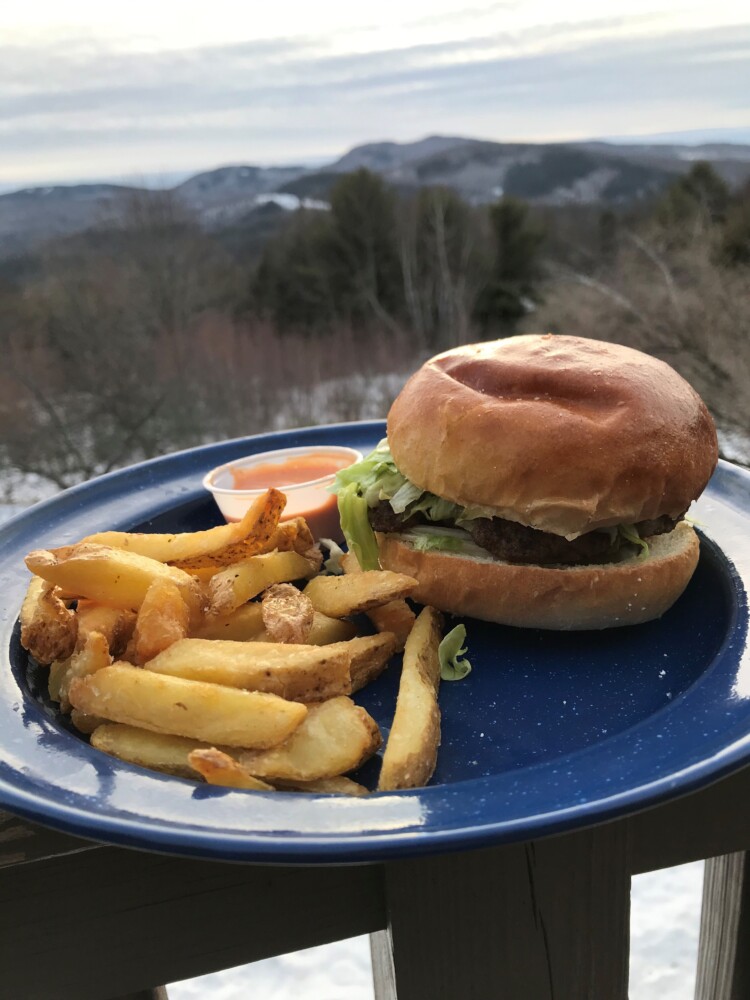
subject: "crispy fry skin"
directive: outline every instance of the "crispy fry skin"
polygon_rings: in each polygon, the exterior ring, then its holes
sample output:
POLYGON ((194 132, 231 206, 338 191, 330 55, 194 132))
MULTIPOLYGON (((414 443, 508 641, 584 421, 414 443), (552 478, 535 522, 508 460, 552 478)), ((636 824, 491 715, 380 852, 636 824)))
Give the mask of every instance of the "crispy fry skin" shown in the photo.
POLYGON ((256 640, 265 634, 262 615, 262 607, 259 601, 242 605, 227 615, 208 615, 191 633, 191 638, 197 638, 217 640, 222 639, 238 641, 249 641, 256 640))
POLYGON ((387 745, 383 757, 378 790, 393 790, 419 787, 427 783, 434 772, 440 740, 440 713, 437 698, 440 676, 438 649, 441 639, 442 616, 435 608, 425 607, 418 617, 404 649, 403 665, 395 713, 387 745))
POLYGON ((192 750, 209 749, 210 744, 184 737, 157 733, 127 725, 112 723, 101 723, 95 731, 91 741, 92 746, 118 758, 146 768, 195 780, 197 776, 187 760, 192 750))
POLYGON ((189 628, 190 612, 180 590, 173 581, 158 577, 151 584, 139 609, 135 626, 134 639, 136 663, 143 664, 177 641, 185 637, 189 628))
POLYGON ((274 552, 255 556, 248 560, 229 567, 213 576, 209 584, 210 609, 213 614, 220 615, 229 614, 273 584, 310 577, 316 570, 311 561, 304 556, 294 551, 274 552))
POLYGON ((158 674, 255 691, 264 691, 292 701, 317 702, 327 698, 349 693, 351 689, 350 670, 351 654, 347 643, 323 646, 197 639, 183 639, 172 645, 147 663, 145 668, 158 674))
MULTIPOLYGON (((369 610, 367 614, 370 620, 379 632, 391 632, 396 636, 398 643, 398 650, 402 650, 415 621, 415 615, 405 600, 399 599, 369 610)), ((345 574, 349 575, 362 572, 360 565, 354 552, 347 552, 341 560, 341 564, 345 574)))
POLYGON ((376 635, 353 638, 346 644, 350 651, 351 659, 350 670, 352 693, 356 692, 368 684, 381 674, 387 666, 390 659, 399 648, 399 643, 396 637, 391 633, 383 632, 376 635))
POLYGON ((305 643, 312 629, 315 612, 309 598, 290 583, 273 584, 262 595, 262 614, 264 626, 272 641, 280 643, 305 643))
MULTIPOLYGON (((222 639, 244 641, 258 641, 267 642, 272 640, 263 625, 262 606, 260 602, 251 602, 240 607, 228 615, 210 616, 191 633, 191 637, 210 639, 222 639)), ((309 645, 324 645, 349 639, 355 636, 357 631, 356 626, 351 622, 333 619, 315 612, 310 633, 305 641, 309 645)))
POLYGON ((21 628, 21 643, 40 664, 46 665, 60 659, 65 659, 72 654, 76 644, 78 629, 78 621, 73 611, 68 610, 52 585, 35 575, 30 582, 22 607, 20 616, 21 628))
POLYGON ((104 724, 104 720, 100 717, 90 715, 80 712, 76 709, 72 709, 70 717, 71 722, 76 729, 80 732, 89 735, 95 732, 97 728, 104 724))
POLYGON ((75 679, 70 683, 69 697, 71 704, 82 712, 156 732, 185 736, 213 744, 244 747, 268 748, 283 742, 304 720, 308 710, 303 704, 283 700, 272 694, 239 690, 218 685, 163 675, 127 664, 115 664, 88 677, 75 679))
POLYGON ((317 576, 306 585, 304 593, 310 598, 315 610, 334 618, 340 618, 366 611, 404 597, 411 593, 417 585, 417 581, 412 577, 388 571, 375 570, 342 576, 317 576))
POLYGON ((266 551, 272 551, 276 549, 280 551, 295 551, 303 555, 316 544, 306 520, 302 517, 296 517, 280 523, 267 543, 266 551))
POLYGON ((61 710, 66 713, 70 711, 69 691, 72 680, 93 674, 112 663, 112 658, 109 651, 109 645, 105 636, 97 632, 89 632, 82 648, 74 652, 70 658, 64 661, 57 661, 51 665, 49 690, 50 698, 59 702, 61 710))
POLYGON ((77 603, 76 616, 78 623, 78 637, 77 648, 81 648, 85 643, 87 636, 92 632, 98 632, 106 637, 111 655, 116 658, 122 654, 131 638, 135 627, 136 615, 131 611, 97 603, 86 599, 79 599, 77 603))
POLYGON ((236 760, 229 755, 215 748, 193 750, 187 758, 193 770, 202 776, 207 783, 220 786, 248 790, 259 790, 274 791, 273 787, 249 774, 236 760))
POLYGON ((308 781, 333 777, 355 769, 376 752, 382 741, 377 725, 364 709, 354 704, 349 698, 339 696, 311 707, 307 717, 297 731, 281 745, 266 751, 245 751, 238 754, 239 763, 251 774, 270 780, 308 781))
POLYGON ((125 550, 163 562, 174 562, 180 560, 193 560, 219 551, 238 542, 251 538, 262 546, 273 533, 286 503, 286 496, 278 490, 270 489, 253 503, 240 522, 222 525, 200 532, 173 534, 151 534, 108 531, 89 536, 82 541, 125 550))
POLYGON ((187 573, 158 561, 132 552, 86 543, 74 546, 61 558, 52 551, 37 550, 26 556, 26 564, 32 572, 54 584, 60 585, 65 591, 102 603, 125 609, 138 610, 153 580, 159 578, 170 579, 178 586, 191 612, 191 617, 197 620, 202 613, 205 598, 200 584, 187 573))

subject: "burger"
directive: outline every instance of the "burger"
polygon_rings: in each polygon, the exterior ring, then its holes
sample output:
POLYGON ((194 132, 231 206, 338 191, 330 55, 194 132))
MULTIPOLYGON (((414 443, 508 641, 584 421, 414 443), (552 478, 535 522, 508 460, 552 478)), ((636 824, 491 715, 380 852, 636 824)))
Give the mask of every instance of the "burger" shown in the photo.
POLYGON ((712 420, 698 393, 666 363, 626 346, 577 337, 546 334, 521 336, 455 348, 430 359, 409 380, 389 410, 386 438, 368 457, 338 474, 336 486, 343 530, 364 568, 384 568, 408 574, 419 580, 414 599, 445 611, 509 625, 548 629, 595 629, 639 623, 660 617, 680 596, 698 565, 699 538, 684 517, 692 501, 702 493, 718 461, 717 437, 712 420))

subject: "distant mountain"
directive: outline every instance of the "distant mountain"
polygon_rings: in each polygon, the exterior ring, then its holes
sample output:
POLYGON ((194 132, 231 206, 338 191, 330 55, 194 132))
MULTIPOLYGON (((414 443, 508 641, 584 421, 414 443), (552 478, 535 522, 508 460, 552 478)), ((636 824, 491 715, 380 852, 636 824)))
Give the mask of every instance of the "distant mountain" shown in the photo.
POLYGON ((473 202, 485 202, 505 193, 547 204, 603 202, 617 204, 648 196, 670 181, 677 174, 686 172, 697 158, 710 160, 719 174, 734 186, 750 177, 750 145, 713 144, 701 145, 618 144, 601 141, 550 144, 502 143, 462 138, 431 137, 416 143, 377 143, 357 147, 325 169, 329 175, 362 166, 380 173, 386 180, 401 187, 435 185, 451 187, 473 202))
MULTIPOLYGON (((624 205, 651 196, 699 159, 708 160, 726 181, 735 187, 750 178, 750 146, 719 141, 704 144, 596 141, 548 144, 504 143, 452 136, 431 136, 415 142, 379 142, 358 146, 321 170, 305 166, 262 167, 250 165, 227 166, 194 175, 169 189, 208 227, 220 229, 244 226, 279 224, 278 212, 259 211, 270 199, 279 211, 305 206, 323 208, 333 186, 342 174, 362 167, 376 172, 401 192, 437 185, 452 188, 472 203, 486 203, 506 194, 549 205, 578 204, 624 205)), ((29 188, 0 195, 0 258, 21 254, 50 239, 82 231, 110 221, 125 197, 136 192, 149 198, 148 189, 111 184, 84 184, 29 188)))

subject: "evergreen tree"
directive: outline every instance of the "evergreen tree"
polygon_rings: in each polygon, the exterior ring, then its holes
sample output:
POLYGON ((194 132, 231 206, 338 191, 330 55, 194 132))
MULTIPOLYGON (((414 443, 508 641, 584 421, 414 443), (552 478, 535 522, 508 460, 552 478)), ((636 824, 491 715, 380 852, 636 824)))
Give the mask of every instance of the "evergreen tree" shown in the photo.
POLYGON ((695 163, 687 174, 679 178, 670 185, 657 208, 656 214, 657 220, 672 236, 674 241, 680 242, 680 236, 685 239, 698 232, 704 232, 710 225, 722 222, 725 218, 731 195, 728 186, 707 162, 700 161, 695 163))
POLYGON ((396 229, 396 197, 377 174, 361 169, 340 179, 331 192, 331 219, 330 276, 332 289, 340 309, 353 321, 365 321, 372 318, 390 323, 403 309, 403 287, 396 229))
POLYGON ((539 253, 544 235, 530 220, 528 207, 516 199, 504 198, 490 208, 489 215, 493 248, 491 265, 488 280, 478 296, 475 309, 476 317, 486 333, 510 334, 516 323, 528 310, 527 300, 532 297, 539 279, 539 253))

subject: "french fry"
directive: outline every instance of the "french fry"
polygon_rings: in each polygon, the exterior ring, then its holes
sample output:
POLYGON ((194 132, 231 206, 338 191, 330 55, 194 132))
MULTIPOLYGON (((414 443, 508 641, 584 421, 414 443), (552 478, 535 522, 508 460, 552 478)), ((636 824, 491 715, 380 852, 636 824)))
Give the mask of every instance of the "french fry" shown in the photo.
POLYGON ((95 732, 96 729, 106 723, 100 716, 93 716, 80 712, 76 709, 72 709, 70 717, 71 722, 76 729, 80 732, 89 735, 95 732))
POLYGON ((116 658, 122 654, 131 638, 134 630, 136 615, 132 611, 101 604, 85 599, 78 599, 75 616, 78 622, 78 635, 77 648, 81 648, 85 643, 87 636, 92 632, 98 632, 106 637, 111 655, 116 658))
POLYGON ((364 786, 344 776, 336 776, 334 777, 308 781, 309 782, 274 780, 274 787, 280 791, 297 791, 321 794, 338 794, 356 796, 364 796, 369 794, 369 790, 364 786))
POLYGON ((352 694, 368 684, 383 672, 392 656, 399 650, 399 640, 391 633, 384 632, 369 636, 364 636, 351 639, 346 645, 350 651, 351 661, 350 666, 351 688, 352 694))
POLYGON ((377 570, 342 576, 318 576, 311 580, 305 588, 304 593, 310 598, 315 610, 334 618, 340 618, 367 611, 373 608, 407 596, 416 588, 417 582, 414 578, 394 572, 377 570))
POLYGON ((193 750, 188 757, 191 768, 203 777, 207 783, 220 786, 248 790, 261 790, 274 791, 273 787, 249 774, 233 757, 215 748, 193 750))
POLYGON ((284 741, 304 720, 308 710, 303 704, 284 700, 272 694, 247 691, 177 677, 161 675, 149 670, 118 663, 85 678, 75 678, 70 685, 69 698, 72 706, 82 712, 156 732, 184 736, 212 744, 259 748, 272 747, 284 741))
POLYGON ((315 545, 315 540, 306 521, 303 517, 295 517, 283 522, 279 523, 274 533, 268 541, 266 551, 272 551, 276 549, 280 551, 295 551, 301 554, 308 552, 315 545))
POLYGON ((73 546, 63 557, 46 550, 37 550, 26 556, 26 564, 32 572, 71 593, 122 609, 138 610, 150 585, 158 578, 169 579, 177 585, 194 618, 200 617, 204 601, 203 591, 199 583, 185 572, 148 557, 132 552, 89 543, 73 546))
POLYGON ((315 612, 309 598, 289 582, 273 585, 264 591, 261 604, 263 623, 271 640, 278 643, 305 643, 313 625, 315 612))
POLYGON ((254 502, 240 521, 197 532, 176 534, 138 533, 107 531, 88 536, 82 541, 124 550, 162 562, 197 559, 203 556, 214 553, 251 537, 260 547, 271 537, 286 503, 286 496, 278 490, 270 489, 254 502))
POLYGON ((312 628, 306 642, 312 645, 325 645, 347 641, 357 635, 357 629, 355 624, 344 620, 331 618, 316 611, 314 615, 312 628))
POLYGON ((273 584, 310 577, 315 571, 315 566, 305 556, 293 551, 281 552, 276 551, 255 556, 250 559, 226 568, 213 576, 209 584, 209 595, 210 609, 213 614, 222 615, 229 614, 273 584))
POLYGON ((49 688, 50 697, 60 703, 61 711, 70 712, 69 689, 73 680, 93 674, 113 663, 109 650, 109 645, 105 636, 97 632, 90 632, 86 638, 84 646, 78 650, 66 661, 56 661, 51 668, 51 682, 49 688))
POLYGON ((210 745, 201 741, 184 737, 158 733, 127 725, 115 723, 103 723, 96 728, 91 739, 91 745, 115 757, 146 768, 195 780, 196 774, 189 762, 189 755, 193 750, 208 749, 210 745))
POLYGON ((347 642, 330 646, 299 645, 225 640, 183 639, 172 645, 147 663, 144 669, 164 676, 177 677, 233 688, 270 693, 292 701, 315 702, 343 694, 348 694, 351 688, 350 671, 351 654, 347 642))
MULTIPOLYGON (((263 626, 262 607, 260 602, 244 604, 228 615, 209 616, 191 633, 191 637, 210 639, 222 639, 242 641, 260 641, 267 642, 272 640, 263 626)), ((309 645, 321 645, 348 640, 356 635, 357 629, 353 623, 337 619, 332 619, 315 611, 312 627, 305 643, 309 645)))
MULTIPOLYGON (((379 632, 391 632, 396 636, 398 643, 398 649, 402 650, 415 621, 415 614, 404 599, 391 601, 379 607, 373 608, 367 613, 370 620, 379 632)), ((341 564, 345 574, 349 575, 362 572, 360 565, 354 552, 347 552, 341 560, 341 564)))
POLYGON ((262 614, 262 607, 260 602, 243 604, 231 613, 224 615, 208 615, 191 633, 191 637, 196 638, 217 640, 222 639, 238 641, 250 641, 255 640, 265 635, 262 614))
POLYGON ((78 622, 74 612, 68 609, 60 598, 51 584, 35 575, 30 582, 23 603, 20 615, 21 631, 21 643, 40 664, 48 665, 54 661, 65 659, 71 655, 76 645, 78 629, 78 622))
POLYGON ((245 751, 238 754, 238 761, 249 773, 267 780, 308 781, 333 777, 355 769, 376 752, 381 743, 381 736, 377 725, 364 709, 356 705, 348 697, 337 697, 310 707, 307 717, 294 734, 283 744, 267 751, 245 751))
POLYGON ((425 607, 419 615, 406 643, 396 708, 381 767, 378 789, 383 791, 420 787, 428 781, 434 772, 440 740, 440 714, 437 697, 440 678, 438 647, 441 640, 442 616, 435 608, 425 607))
POLYGON ((135 663, 143 664, 177 641, 185 637, 189 628, 190 612, 180 590, 172 580, 158 577, 151 583, 138 612, 134 633, 135 663))

